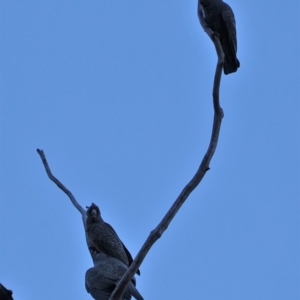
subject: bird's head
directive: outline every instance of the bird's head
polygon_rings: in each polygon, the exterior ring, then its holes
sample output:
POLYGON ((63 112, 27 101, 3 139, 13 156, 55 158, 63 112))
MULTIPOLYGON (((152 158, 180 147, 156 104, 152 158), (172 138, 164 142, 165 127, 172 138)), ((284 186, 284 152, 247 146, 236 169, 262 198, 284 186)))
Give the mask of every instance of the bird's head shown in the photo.
POLYGON ((92 204, 90 207, 86 207, 88 208, 87 211, 87 216, 88 218, 92 218, 94 220, 98 219, 101 215, 99 207, 93 203, 92 204))

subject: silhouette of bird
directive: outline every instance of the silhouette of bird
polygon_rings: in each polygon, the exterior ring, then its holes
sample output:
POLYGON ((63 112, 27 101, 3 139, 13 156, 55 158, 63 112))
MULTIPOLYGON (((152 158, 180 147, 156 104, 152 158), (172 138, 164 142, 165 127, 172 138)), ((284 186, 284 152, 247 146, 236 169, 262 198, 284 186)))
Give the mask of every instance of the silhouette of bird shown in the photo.
MULTIPOLYGON (((91 250, 94 266, 86 271, 85 278, 85 284, 87 292, 96 300, 108 300, 116 286, 122 277, 128 269, 126 265, 120 261, 103 253, 98 253, 91 250)), ((132 295, 136 300, 143 300, 143 298, 138 291, 134 284, 136 279, 133 279, 128 285, 123 295, 122 300, 130 300, 132 295)))
POLYGON ((238 71, 236 70, 240 67, 240 63, 236 56, 237 48, 236 28, 236 24, 234 14, 230 6, 221 0, 198 0, 200 4, 197 9, 202 9, 204 14, 204 18, 208 26, 213 32, 219 36, 220 43, 222 47, 225 56, 224 61, 224 66, 223 70, 225 75, 238 71))
POLYGON ((12 294, 14 293, 12 291, 7 289, 0 283, 0 300, 13 300, 12 294))
MULTIPOLYGON (((101 216, 98 206, 93 203, 87 210, 86 229, 87 236, 91 247, 95 248, 98 253, 102 252, 123 262, 126 266, 130 266, 133 260, 131 254, 122 242, 113 228, 109 224, 104 222, 101 216)), ((139 269, 136 273, 140 275, 139 269)))

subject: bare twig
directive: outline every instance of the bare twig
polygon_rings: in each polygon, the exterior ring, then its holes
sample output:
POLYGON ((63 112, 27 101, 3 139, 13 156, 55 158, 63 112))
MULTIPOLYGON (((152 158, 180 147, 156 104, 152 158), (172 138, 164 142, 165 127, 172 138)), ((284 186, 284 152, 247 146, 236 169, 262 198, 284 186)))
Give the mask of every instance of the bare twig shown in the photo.
POLYGON ((82 215, 82 219, 85 227, 86 212, 84 208, 79 204, 71 192, 54 176, 51 171, 49 166, 45 155, 43 150, 37 149, 38 154, 39 154, 46 171, 47 174, 50 180, 54 182, 70 199, 72 203, 82 215))
POLYGON ((189 183, 184 188, 167 213, 157 227, 152 231, 150 233, 147 239, 128 270, 118 284, 109 300, 119 300, 121 297, 127 285, 138 269, 152 246, 162 235, 180 208, 191 193, 199 184, 209 169, 209 165, 217 146, 222 119, 224 115, 219 102, 219 93, 224 57, 223 51, 218 38, 207 26, 202 13, 202 22, 200 15, 199 18, 201 24, 214 43, 218 57, 218 60, 215 73, 213 91, 213 96, 214 116, 213 127, 210 142, 208 148, 196 173, 189 183))
MULTIPOLYGON (((38 154, 39 154, 46 171, 47 174, 50 180, 54 182, 70 199, 72 203, 77 209, 81 214, 84 227, 86 230, 86 211, 77 201, 71 192, 54 176, 51 171, 49 166, 45 155, 43 150, 37 149, 38 154)), ((87 246, 89 250, 91 257, 93 257, 90 248, 90 244, 85 229, 85 234, 87 246)))
POLYGON ((77 209, 82 215, 83 213, 84 215, 85 211, 77 201, 71 192, 54 176, 51 171, 47 161, 43 150, 37 149, 37 151, 41 158, 47 174, 50 180, 54 182, 63 192, 67 194, 67 195, 70 199, 72 203, 77 209))

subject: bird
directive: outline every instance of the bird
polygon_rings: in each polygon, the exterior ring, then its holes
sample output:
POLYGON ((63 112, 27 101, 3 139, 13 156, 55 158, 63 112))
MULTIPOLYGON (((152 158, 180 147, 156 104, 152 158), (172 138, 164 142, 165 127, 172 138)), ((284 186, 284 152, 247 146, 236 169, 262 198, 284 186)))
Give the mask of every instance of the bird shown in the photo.
MULTIPOLYGON (((91 247, 95 248, 98 253, 102 252, 121 261, 123 263, 128 267, 129 267, 133 260, 131 254, 122 242, 115 231, 111 225, 103 221, 100 211, 99 207, 93 203, 87 210, 86 227, 86 232, 89 243, 91 247)), ((138 269, 136 274, 140 275, 140 271, 138 269)))
POLYGON ((12 291, 7 289, 0 283, 0 300, 13 300, 12 294, 14 293, 12 291))
POLYGON ((218 36, 225 56, 224 59, 224 65, 223 70, 225 75, 236 72, 239 67, 240 67, 240 63, 236 55, 237 51, 236 25, 234 13, 229 5, 221 0, 198 0, 198 10, 201 8, 204 14, 204 18, 209 28, 218 36))
MULTIPOLYGON (((108 300, 116 286, 122 277, 128 269, 126 265, 119 260, 109 256, 102 252, 98 253, 95 251, 91 250, 94 266, 86 271, 85 278, 85 286, 88 293, 96 300, 108 300)), ((135 286, 135 278, 131 281, 130 281, 122 297, 122 300, 129 300, 132 296, 138 300, 143 300, 143 298, 138 291, 135 286)))

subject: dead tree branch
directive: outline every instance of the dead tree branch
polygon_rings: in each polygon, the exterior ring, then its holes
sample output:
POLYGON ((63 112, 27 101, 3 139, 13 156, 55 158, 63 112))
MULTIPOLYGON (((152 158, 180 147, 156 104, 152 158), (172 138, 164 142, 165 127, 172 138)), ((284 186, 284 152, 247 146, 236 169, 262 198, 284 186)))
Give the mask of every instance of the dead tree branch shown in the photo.
POLYGON ((47 174, 50 180, 54 182, 70 199, 72 203, 77 209, 81 214, 85 214, 86 211, 85 211, 77 201, 71 192, 54 176, 51 171, 48 163, 43 150, 37 149, 37 151, 41 158, 47 174))
POLYGON ((215 73, 213 91, 213 100, 214 114, 213 127, 210 142, 208 148, 196 173, 190 181, 184 188, 167 213, 157 227, 152 231, 150 233, 147 239, 128 270, 118 284, 109 300, 120 300, 123 293, 127 285, 138 269, 149 251, 153 245, 162 235, 167 228, 174 217, 185 201, 191 193, 199 184, 209 169, 209 165, 217 146, 221 125, 222 119, 224 115, 219 100, 219 93, 224 57, 223 51, 219 39, 207 26, 203 16, 202 9, 199 18, 201 24, 214 43, 218 57, 218 60, 215 73))
MULTIPOLYGON (((43 150, 37 149, 37 151, 40 157, 45 168, 47 174, 50 180, 54 182, 70 199, 72 203, 81 214, 84 227, 84 229, 86 229, 86 211, 77 201, 71 192, 54 176, 51 171, 45 155, 43 150)), ((92 258, 92 254, 90 248, 90 244, 85 230, 85 234, 87 246, 89 250, 89 251, 92 258)))
MULTIPOLYGON (((82 219, 84 226, 85 229, 86 225, 86 212, 84 208, 79 204, 71 192, 54 176, 51 171, 45 155, 43 150, 37 149, 37 151, 40 157, 45 168, 45 170, 50 180, 54 182, 70 199, 72 203, 75 207, 81 214, 82 215, 82 219)), ((88 239, 87 242, 88 244, 88 239)), ((89 248, 89 243, 88 246, 89 248)))

